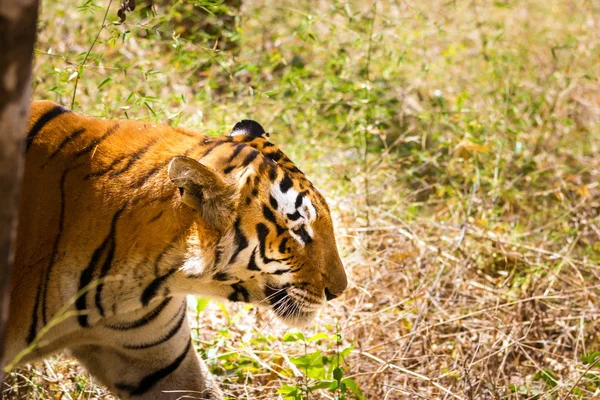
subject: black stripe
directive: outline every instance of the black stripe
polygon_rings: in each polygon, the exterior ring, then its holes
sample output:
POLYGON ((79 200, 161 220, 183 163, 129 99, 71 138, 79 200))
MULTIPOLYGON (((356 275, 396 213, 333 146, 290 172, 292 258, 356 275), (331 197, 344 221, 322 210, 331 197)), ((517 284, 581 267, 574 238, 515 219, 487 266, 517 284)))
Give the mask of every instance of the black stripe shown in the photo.
POLYGON ((222 250, 221 248, 217 246, 215 249, 214 264, 214 268, 216 268, 220 263, 222 255, 222 250))
POLYGON ((269 201, 271 206, 274 210, 278 210, 278 203, 276 199, 271 195, 269 197, 269 201))
POLYGON ((35 138, 47 123, 48 123, 53 119, 62 114, 72 112, 62 106, 57 105, 42 115, 36 122, 27 135, 26 142, 26 152, 31 146, 35 138))
MULTIPOLYGON (((99 279, 104 279, 108 274, 112 266, 112 261, 113 261, 116 249, 116 222, 119 216, 125 208, 127 204, 125 204, 118 211, 115 216, 111 225, 110 242, 109 248, 106 255, 105 260, 101 268, 99 279)), ((104 285, 105 284, 101 283, 96 287, 95 303, 100 315, 104 317, 104 309, 101 303, 101 297, 104 285)))
POLYGON ((140 318, 136 320, 124 323, 110 324, 104 325, 108 328, 121 331, 133 329, 141 327, 149 323, 158 317, 163 310, 165 309, 172 299, 172 297, 167 297, 162 301, 152 310, 140 318))
POLYGON ((129 186, 130 188, 135 189, 136 189, 142 186, 151 178, 158 173, 158 172, 169 164, 170 160, 167 160, 167 161, 160 164, 161 165, 156 166, 152 169, 144 176, 138 181, 135 183, 129 186))
POLYGON ((305 244, 308 244, 312 242, 312 239, 306 230, 304 226, 300 226, 299 228, 291 230, 302 239, 305 244))
POLYGON ((233 165, 234 166, 230 166, 226 167, 223 171, 223 174, 227 175, 228 174, 232 172, 233 170, 237 168, 237 167, 233 165))
POLYGON ((116 383, 115 388, 129 392, 130 396, 139 396, 149 391, 153 386, 176 370, 186 357, 192 346, 191 337, 190 337, 184 350, 171 364, 151 374, 144 377, 137 386, 121 383, 116 383))
POLYGON ((59 154, 65 145, 66 145, 72 141, 86 131, 85 129, 79 129, 77 130, 76 130, 63 140, 56 150, 50 155, 42 167, 43 168, 45 168, 47 164, 59 154))
POLYGON ((256 246, 253 250, 248 264, 247 267, 248 270, 261 271, 261 270, 257 265, 255 260, 256 252, 256 246))
MULTIPOLYGON (((95 269, 107 247, 114 239, 116 227, 116 223, 121 213, 125 209, 126 205, 123 205, 113 216, 109 233, 102 243, 94 252, 89 263, 87 268, 83 270, 80 276, 80 279, 78 292, 86 288, 92 281, 95 269)), ((86 312, 87 306, 87 293, 83 293, 76 299, 75 304, 76 308, 80 314, 77 318, 78 322, 81 327, 89 327, 88 316, 82 313, 86 312)), ((97 290, 101 291, 102 284, 99 284, 97 290)), ((103 266, 103 270, 106 268, 110 268, 110 266, 106 267, 103 266)))
POLYGON ((258 169, 259 176, 260 175, 262 175, 267 169, 269 178, 271 181, 275 181, 277 174, 277 164, 270 159, 266 157, 263 157, 258 169))
POLYGON ((229 260, 228 264, 234 263, 237 257, 241 251, 248 247, 248 241, 247 239, 241 230, 240 224, 240 220, 238 218, 234 224, 235 233, 234 242, 236 246, 236 249, 229 260))
POLYGON ((162 276, 154 279, 144 290, 141 296, 140 300, 143 306, 147 306, 152 299, 157 296, 157 292, 170 276, 174 274, 177 270, 177 268, 174 268, 162 276))
POLYGON ((157 142, 157 138, 147 143, 144 147, 133 153, 120 156, 112 161, 109 166, 101 170, 86 175, 84 179, 97 178, 102 176, 111 172, 110 176, 115 177, 122 174, 126 172, 148 151, 151 146, 157 142), (121 168, 117 170, 113 168, 127 158, 129 158, 126 164, 121 168))
POLYGON ((279 245, 279 252, 283 254, 284 253, 286 253, 286 246, 288 239, 287 237, 286 237, 282 239, 279 245))
POLYGON ((84 180, 86 180, 92 178, 96 178, 104 175, 111 171, 117 164, 124 160, 127 156, 121 156, 121 157, 114 159, 109 166, 101 170, 87 174, 84 178, 84 180))
POLYGON ((260 255, 265 265, 269 263, 277 260, 266 257, 266 239, 269 233, 270 232, 268 228, 265 224, 260 223, 256 225, 259 242, 260 255))
POLYGON ((150 147, 156 143, 158 139, 155 138, 148 143, 142 148, 131 154, 129 159, 126 165, 122 168, 110 174, 114 177, 122 174, 128 171, 134 164, 137 161, 148 151, 150 147))
POLYGON ((301 216, 300 212, 297 210, 296 209, 295 213, 291 214, 290 213, 286 214, 289 220, 294 221, 298 220, 301 216))
POLYGON ((63 233, 64 228, 65 206, 65 183, 67 174, 72 170, 67 168, 62 174, 59 186, 60 190, 60 206, 58 230, 53 246, 50 262, 44 274, 42 301, 42 316, 43 324, 46 325, 47 321, 47 289, 53 267, 57 259, 59 243, 63 233))
POLYGON ((223 272, 218 272, 213 275, 213 279, 217 281, 227 281, 231 279, 231 278, 227 273, 223 272))
POLYGON ((278 151, 268 154, 268 157, 274 161, 275 162, 277 162, 284 156, 281 150, 276 150, 278 151))
POLYGON ((226 143, 228 142, 218 142, 213 144, 205 150, 205 152, 198 158, 201 159, 207 156, 217 147, 226 143))
MULTIPOLYGON (((134 184, 129 186, 130 189, 136 189, 142 186, 150 179, 164 168, 169 164, 171 160, 169 159, 154 167, 144 176, 137 182, 134 184)), ((188 156, 195 151, 198 147, 202 146, 205 140, 201 141, 197 143, 193 146, 185 151, 183 155, 188 156)), ((170 194, 169 198, 173 196, 170 194)))
POLYGON ((239 290, 241 293, 243 297, 243 301, 245 302, 249 302, 249 293, 247 289, 240 284, 239 286, 239 290))
POLYGON ((290 167, 289 168, 290 172, 297 174, 302 174, 303 176, 303 172, 298 168, 294 165, 290 167))
MULTIPOLYGON (((116 246, 114 235, 111 238, 109 248, 103 264, 101 268, 101 273, 98 279, 103 279, 108 273, 111 267, 115 252, 116 246)), ((97 287, 95 295, 95 304, 101 316, 103 317, 105 316, 104 309, 102 302, 102 293, 104 285, 102 282, 97 287)))
POLYGON ((263 215, 267 220, 276 225, 277 225, 277 220, 275 216, 269 207, 265 204, 263 204, 263 215))
POLYGON ((128 345, 123 345, 123 347, 127 349, 140 350, 150 348, 161 344, 167 341, 177 334, 180 329, 185 321, 186 313, 187 302, 184 300, 181 307, 176 314, 175 317, 179 314, 181 314, 175 325, 164 335, 160 338, 154 341, 142 344, 128 345))
POLYGON ((228 300, 235 302, 236 302, 240 301, 249 302, 249 293, 247 289, 242 285, 240 283, 236 283, 231 285, 232 289, 234 290, 233 293, 228 296, 228 300), (242 296, 240 300, 240 295, 242 296))
POLYGON ((282 193, 286 193, 293 185, 293 181, 292 180, 289 176, 288 174, 284 174, 284 177, 280 183, 280 188, 282 193))
POLYGON ((287 268, 289 269, 279 269, 275 271, 270 273, 270 274, 275 275, 281 275, 285 273, 291 272, 291 269, 287 268))
POLYGON ((235 149, 231 155, 226 163, 227 164, 231 163, 240 153, 247 145, 243 143, 239 143, 233 148, 235 149))
MULTIPOLYGON (((80 276, 79 289, 78 291, 83 288, 87 287, 92 280, 95 267, 98 263, 101 255, 106 245, 106 239, 100 247, 95 250, 93 254, 90 262, 87 268, 83 270, 80 276)), ((76 299, 75 304, 77 310, 82 313, 86 310, 87 306, 86 297, 87 293, 83 293, 76 299)), ((81 327, 89 327, 87 315, 80 314, 77 318, 78 322, 81 327)))
POLYGON ((299 271, 304 268, 304 265, 301 265, 294 267, 290 269, 290 272, 295 273, 299 271))
POLYGON ((279 225, 275 216, 269 207, 265 204, 263 206, 263 214, 266 219, 275 225, 277 232, 278 236, 286 232, 286 228, 282 227, 280 224, 279 225))
MULTIPOLYGON (((149 223, 151 223, 157 220, 164 214, 165 210, 161 210, 158 214, 151 219, 150 218, 149 223)), ((172 195, 169 196, 172 197, 172 195)))
POLYGON ((287 261, 292 257, 286 257, 277 259, 273 259, 266 256, 266 240, 268 235, 270 231, 268 227, 264 224, 260 223, 256 225, 259 243, 260 254, 264 264, 267 264, 271 262, 283 262, 287 261))
POLYGON ((297 197, 295 203, 295 208, 299 208, 302 205, 303 199, 306 195, 306 192, 300 192, 297 197))
POLYGON ((42 281, 39 282, 37 291, 36 298, 33 309, 31 323, 28 335, 26 341, 28 345, 32 343, 35 338, 37 334, 37 325, 38 315, 37 317, 39 307, 41 291, 42 287, 42 281))
POLYGON ((277 176, 277 167, 275 163, 272 160, 265 158, 269 168, 269 177, 271 181, 275 181, 275 180, 277 176))
POLYGON ((259 154, 260 153, 256 150, 252 149, 248 154, 243 161, 242 160, 241 166, 245 167, 249 165, 259 154))
POLYGON ((179 241, 181 233, 177 233, 169 243, 172 243, 168 245, 158 254, 154 263, 154 274, 157 278, 159 274, 160 264, 161 262, 167 253, 175 247, 173 243, 177 243, 179 241))
POLYGON ((91 143, 75 154, 75 158, 78 158, 83 155, 90 152, 94 149, 103 141, 115 132, 119 127, 119 123, 116 123, 110 127, 101 137, 96 139, 91 143))

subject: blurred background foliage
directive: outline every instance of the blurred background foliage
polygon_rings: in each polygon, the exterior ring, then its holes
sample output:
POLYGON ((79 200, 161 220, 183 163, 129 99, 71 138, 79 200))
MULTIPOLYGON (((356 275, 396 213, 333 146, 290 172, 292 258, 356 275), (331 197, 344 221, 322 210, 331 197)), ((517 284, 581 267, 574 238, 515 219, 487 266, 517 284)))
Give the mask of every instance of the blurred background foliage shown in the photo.
MULTIPOLYGON (((328 199, 336 220, 338 240, 351 283, 345 296, 331 304, 309 331, 286 333, 261 311, 250 307, 199 303, 197 319, 197 344, 231 398, 506 399, 596 398, 600 392, 599 354, 600 177, 600 3, 589 0, 276 1, 241 0, 140 1, 120 24, 117 1, 90 0, 73 2, 46 0, 42 5, 35 61, 33 98, 55 100, 85 114, 106 118, 129 118, 190 127, 212 134, 226 134, 239 119, 254 118, 271 132, 273 140, 303 169, 328 199)), ((62 356, 13 374, 8 383, 8 398, 111 398, 72 362, 62 356)))

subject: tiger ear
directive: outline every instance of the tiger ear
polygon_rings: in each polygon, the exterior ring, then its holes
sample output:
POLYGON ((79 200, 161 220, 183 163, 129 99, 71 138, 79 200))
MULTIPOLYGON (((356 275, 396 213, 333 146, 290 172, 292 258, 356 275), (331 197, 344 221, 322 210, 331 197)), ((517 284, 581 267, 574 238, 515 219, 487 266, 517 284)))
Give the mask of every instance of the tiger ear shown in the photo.
POLYGON ((189 157, 179 156, 173 158, 168 167, 168 174, 171 181, 178 186, 182 202, 200 212, 202 218, 209 226, 222 232, 232 224, 237 204, 236 187, 227 183, 218 173, 189 157))
POLYGON ((253 120, 242 120, 236 124, 228 136, 246 135, 254 137, 260 137, 266 140, 268 140, 270 136, 259 123, 253 120))

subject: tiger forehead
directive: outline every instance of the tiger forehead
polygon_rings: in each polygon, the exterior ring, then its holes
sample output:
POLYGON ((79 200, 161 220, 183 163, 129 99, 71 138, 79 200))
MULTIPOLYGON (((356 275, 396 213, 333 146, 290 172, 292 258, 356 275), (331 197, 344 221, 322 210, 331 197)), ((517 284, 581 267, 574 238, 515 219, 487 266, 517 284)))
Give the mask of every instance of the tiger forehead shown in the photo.
POLYGON ((322 211, 329 212, 324 199, 305 175, 277 146, 262 138, 244 135, 229 137, 208 137, 204 143, 208 149, 213 149, 219 160, 218 168, 222 169, 225 173, 252 165, 255 167, 252 179, 246 179, 244 184, 248 190, 253 190, 253 196, 258 195, 260 183, 266 180, 272 185, 270 189, 271 195, 274 189, 286 191, 291 188, 296 195, 291 195, 296 199, 298 194, 310 201, 316 209, 316 214, 321 214, 322 211))
POLYGON ((250 164, 259 163, 259 168, 260 172, 266 171, 273 182, 278 176, 277 169, 281 169, 284 173, 300 185, 299 190, 305 190, 313 187, 311 182, 307 179, 304 173, 275 145, 265 139, 244 135, 237 135, 239 136, 220 138, 209 138, 205 140, 205 144, 209 146, 219 146, 215 150, 217 154, 221 154, 221 159, 224 163, 221 167, 226 168, 245 167, 250 164), (248 148, 258 153, 248 152, 248 148))

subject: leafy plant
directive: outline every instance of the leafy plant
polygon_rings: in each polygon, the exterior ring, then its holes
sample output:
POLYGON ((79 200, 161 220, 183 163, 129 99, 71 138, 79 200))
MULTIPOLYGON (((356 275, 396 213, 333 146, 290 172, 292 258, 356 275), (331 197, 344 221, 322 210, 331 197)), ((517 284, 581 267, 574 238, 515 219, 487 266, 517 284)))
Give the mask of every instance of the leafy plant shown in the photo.
POLYGON ((323 333, 319 333, 306 339, 301 332, 287 333, 282 339, 285 342, 294 342, 298 341, 304 344, 306 349, 309 342, 326 342, 329 351, 324 353, 319 350, 311 352, 305 351, 304 355, 290 358, 291 362, 299 368, 304 374, 302 381, 295 385, 284 385, 277 391, 287 400, 296 400, 308 398, 310 394, 317 390, 325 390, 334 394, 334 399, 343 400, 354 398, 361 400, 366 399, 356 382, 350 377, 345 377, 344 365, 354 346, 341 347, 343 337, 338 333, 332 336, 323 333))

